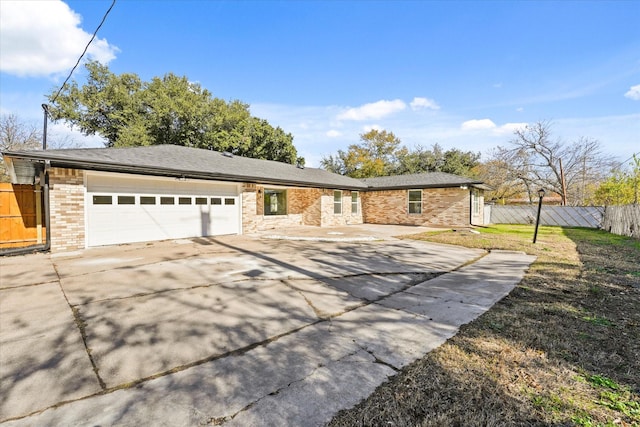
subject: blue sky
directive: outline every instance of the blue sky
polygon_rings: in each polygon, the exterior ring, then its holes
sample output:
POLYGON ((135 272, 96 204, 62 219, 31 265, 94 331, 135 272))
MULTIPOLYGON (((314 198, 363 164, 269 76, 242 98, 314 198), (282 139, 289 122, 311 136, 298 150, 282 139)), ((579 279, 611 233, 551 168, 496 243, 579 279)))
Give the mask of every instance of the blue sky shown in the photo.
MULTIPOLYGON (((187 76, 223 99, 239 99, 251 105, 252 113, 293 134, 295 146, 310 166, 317 166, 321 158, 360 140, 358 135, 373 128, 391 130, 409 147, 434 145, 482 153, 484 160, 492 148, 507 145, 515 128, 541 120, 552 120, 554 136, 568 143, 584 136, 600 140, 604 152, 624 161, 640 150, 640 1, 537 2, 485 1, 144 1, 118 0, 87 55, 108 64, 113 73, 134 72, 146 80, 170 72, 187 76)), ((112 1, 0 1, 0 112, 41 124, 43 96, 61 84, 112 1)), ((52 126, 53 135, 66 135, 66 127, 52 126)), ((100 144, 98 137, 82 141, 92 147, 100 144)), ((73 77, 82 82, 84 70, 80 67, 73 77)))

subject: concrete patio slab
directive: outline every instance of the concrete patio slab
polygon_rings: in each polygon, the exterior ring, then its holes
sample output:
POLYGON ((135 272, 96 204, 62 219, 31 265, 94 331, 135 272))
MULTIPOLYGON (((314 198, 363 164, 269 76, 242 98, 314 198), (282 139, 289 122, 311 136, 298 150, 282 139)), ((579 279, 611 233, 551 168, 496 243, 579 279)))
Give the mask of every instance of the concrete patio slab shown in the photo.
POLYGON ((86 324, 87 345, 92 349, 92 354, 100 376, 109 388, 166 372, 172 369, 230 352, 270 339, 318 320, 313 310, 300 294, 279 282, 267 281, 252 290, 233 290, 218 286, 158 293, 137 298, 112 300, 88 304, 81 307, 80 315, 86 324))
POLYGON ((46 283, 58 280, 58 275, 46 254, 31 254, 12 257, 6 257, 2 259, 1 265, 2 271, 0 275, 0 289, 14 287, 46 283), (25 269, 25 265, 30 265, 33 268, 25 269))
POLYGON ((376 274, 358 275, 349 277, 335 278, 326 278, 321 280, 331 287, 342 290, 352 296, 359 299, 369 301, 374 301, 391 294, 399 291, 413 284, 420 283, 437 274, 435 273, 413 273, 403 274, 400 273, 396 274, 376 274))
POLYGON ((1 290, 0 300, 0 420, 29 413, 40 408, 50 406, 62 401, 80 398, 101 391, 100 385, 94 372, 70 308, 61 292, 58 282, 39 285, 1 290))
POLYGON ((294 383, 275 395, 268 395, 258 401, 249 409, 240 413, 224 425, 242 427, 258 427, 268 425, 297 426, 322 426, 329 422, 339 410, 354 406, 365 396, 371 394, 379 384, 396 372, 383 364, 376 364, 372 356, 363 349, 355 354, 341 360, 331 362, 324 366, 319 367, 302 381, 294 383), (319 399, 318 396, 332 396, 331 399, 319 399))
POLYGON ((61 280, 33 287, 27 278, 14 288, 0 289, 0 340, 3 344, 2 365, 5 361, 4 347, 11 346, 11 360, 17 360, 32 348, 54 360, 61 345, 65 350, 63 361, 52 365, 26 358, 8 373, 35 390, 35 383, 51 387, 51 400, 24 393, 17 382, 2 389, 2 408, 12 408, 0 418, 7 426, 52 425, 195 425, 211 423, 226 425, 322 425, 339 410, 357 403, 390 375, 435 348, 456 332, 460 325, 480 315, 519 281, 533 258, 514 253, 492 254, 478 260, 482 251, 390 239, 370 242, 299 242, 240 236, 104 248, 68 257, 46 257, 41 263, 60 273, 61 280), (43 306, 32 304, 38 315, 25 320, 19 312, 23 305, 40 298, 45 295, 43 306), (41 347, 14 345, 15 339, 37 342, 45 332, 55 335, 41 347), (43 332, 32 318, 52 327, 43 332), (440 274, 476 260, 454 272, 440 274))

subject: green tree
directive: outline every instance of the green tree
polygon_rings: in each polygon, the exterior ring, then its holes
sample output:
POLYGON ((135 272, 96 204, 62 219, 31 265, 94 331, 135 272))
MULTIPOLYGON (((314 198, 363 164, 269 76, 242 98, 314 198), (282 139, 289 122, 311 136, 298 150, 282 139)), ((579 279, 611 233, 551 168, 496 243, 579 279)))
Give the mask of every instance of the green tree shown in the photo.
POLYGON ((426 149, 419 145, 413 150, 409 150, 405 146, 396 152, 396 165, 394 174, 398 175, 431 172, 444 172, 464 176, 474 176, 476 167, 480 164, 480 153, 466 152, 456 149, 451 149, 444 151, 440 145, 436 143, 430 149, 426 149))
POLYGON ((598 205, 613 205, 638 204, 640 196, 640 155, 634 154, 632 158, 633 162, 630 169, 616 171, 613 175, 599 185, 595 192, 591 203, 598 205))
POLYGON ((392 132, 374 130, 360 135, 361 143, 350 145, 347 151, 339 150, 337 154, 324 157, 320 163, 323 168, 332 172, 357 178, 362 178, 392 175, 414 174, 428 172, 444 172, 466 176, 475 176, 474 169, 479 165, 480 153, 465 152, 455 149, 444 151, 438 144, 434 144, 431 150, 418 146, 413 150, 400 146, 401 142, 392 132))
POLYGON ((116 75, 105 66, 95 61, 85 64, 88 74, 86 83, 81 86, 75 80, 69 83, 57 97, 55 93, 49 95, 51 117, 55 120, 62 120, 77 127, 86 135, 98 134, 106 139, 106 146, 113 147, 164 144, 170 144, 232 152, 234 154, 289 163, 304 162, 297 155, 292 135, 272 126, 265 120, 252 117, 248 105, 237 100, 228 102, 212 96, 210 92, 185 77, 169 73, 162 77, 155 77, 145 83, 136 74, 128 73, 116 75))
POLYGON ((323 168, 332 172, 356 178, 362 178, 382 176, 387 175, 393 171, 396 152, 401 141, 391 132, 375 130, 360 134, 361 143, 350 145, 347 151, 339 150, 337 154, 325 157, 320 161, 323 168))

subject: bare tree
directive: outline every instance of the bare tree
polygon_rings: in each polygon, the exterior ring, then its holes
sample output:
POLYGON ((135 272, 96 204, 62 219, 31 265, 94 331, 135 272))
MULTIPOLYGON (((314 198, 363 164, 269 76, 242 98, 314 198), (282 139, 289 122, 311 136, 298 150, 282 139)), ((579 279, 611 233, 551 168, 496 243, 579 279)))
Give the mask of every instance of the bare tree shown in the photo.
MULTIPOLYGON (((41 133, 35 125, 22 121, 14 114, 0 116, 0 151, 5 151, 28 150, 37 149, 41 147, 41 133)), ((5 166, 4 159, 0 157, 0 182, 5 182, 9 181, 5 166)))
POLYGON ((491 158, 487 161, 478 166, 477 170, 480 177, 492 189, 487 195, 487 200, 503 203, 507 200, 524 197, 530 194, 530 188, 531 184, 527 179, 522 177, 522 167, 526 160, 522 157, 527 154, 523 152, 510 151, 504 150, 499 147, 491 153, 491 158))
POLYGON ((572 143, 568 144, 558 139, 552 139, 551 122, 547 121, 541 121, 514 131, 515 138, 510 141, 510 148, 498 147, 494 154, 494 158, 501 159, 509 164, 511 175, 515 174, 525 187, 530 201, 535 200, 538 188, 542 187, 561 196, 562 205, 578 205, 586 202, 599 183, 603 181, 609 173, 614 163, 612 157, 602 154, 599 141, 587 137, 583 137, 572 143))
POLYGON ((0 151, 9 151, 35 149, 41 147, 41 132, 35 125, 21 121, 17 116, 13 114, 0 116, 0 151))

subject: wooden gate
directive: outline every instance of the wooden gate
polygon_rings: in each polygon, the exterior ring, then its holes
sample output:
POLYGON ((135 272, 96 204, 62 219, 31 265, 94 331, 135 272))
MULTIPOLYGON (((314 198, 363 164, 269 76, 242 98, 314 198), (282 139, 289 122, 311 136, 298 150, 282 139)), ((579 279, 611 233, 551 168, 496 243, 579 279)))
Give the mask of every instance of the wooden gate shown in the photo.
POLYGON ((8 183, 0 183, 0 250, 8 248, 25 247, 43 243, 45 234, 43 211, 42 207, 43 199, 42 192, 39 186, 29 185, 16 185, 8 183))

